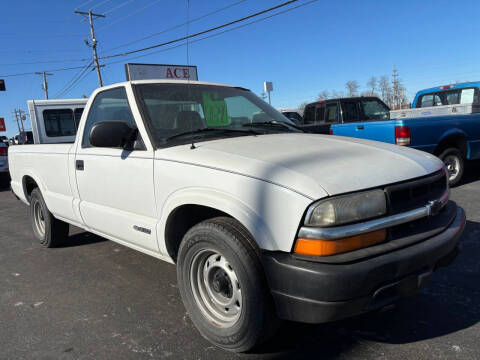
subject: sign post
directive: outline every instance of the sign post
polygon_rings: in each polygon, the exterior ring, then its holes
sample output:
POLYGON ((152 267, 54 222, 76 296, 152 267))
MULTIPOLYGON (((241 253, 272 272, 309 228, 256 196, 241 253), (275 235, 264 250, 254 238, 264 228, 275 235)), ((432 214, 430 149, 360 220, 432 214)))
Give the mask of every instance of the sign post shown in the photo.
POLYGON ((157 79, 187 80, 198 80, 197 66, 179 65, 151 64, 125 63, 126 77, 127 81, 134 80, 157 79))
POLYGON ((5 122, 4 118, 0 118, 0 132, 5 132, 6 130, 5 122))
POLYGON ((264 84, 264 91, 268 93, 268 98, 270 106, 271 104, 271 96, 270 94, 272 90, 273 92, 273 82, 265 81, 264 84))

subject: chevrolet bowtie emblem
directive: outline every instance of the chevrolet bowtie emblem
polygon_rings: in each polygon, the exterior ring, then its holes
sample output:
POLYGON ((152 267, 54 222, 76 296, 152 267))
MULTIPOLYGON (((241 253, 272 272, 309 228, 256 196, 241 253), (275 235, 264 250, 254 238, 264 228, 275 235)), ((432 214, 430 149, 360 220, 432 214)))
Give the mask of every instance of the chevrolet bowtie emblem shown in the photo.
POLYGON ((427 205, 426 206, 428 211, 428 215, 430 216, 434 216, 438 214, 441 209, 442 205, 440 201, 436 200, 432 200, 434 201, 429 201, 427 205))

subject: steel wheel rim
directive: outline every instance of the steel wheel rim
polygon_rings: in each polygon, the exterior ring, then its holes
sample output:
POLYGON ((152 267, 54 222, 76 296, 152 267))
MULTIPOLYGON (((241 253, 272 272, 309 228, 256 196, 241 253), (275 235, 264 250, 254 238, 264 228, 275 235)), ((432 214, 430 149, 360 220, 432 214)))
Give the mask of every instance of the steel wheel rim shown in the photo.
POLYGON ((203 316, 205 317, 216 326, 223 328, 227 328, 233 326, 238 320, 242 312, 243 300, 239 281, 234 270, 223 255, 214 250, 200 250, 194 257, 190 269, 190 283, 195 301, 203 316))
POLYGON ((46 235, 45 234, 45 218, 43 206, 41 205, 39 201, 35 201, 33 205, 34 223, 36 231, 42 236, 46 235))
POLYGON ((444 164, 446 165, 449 176, 449 180, 451 181, 455 179, 458 175, 460 170, 460 161, 457 156, 451 155, 447 155, 444 159, 444 164))

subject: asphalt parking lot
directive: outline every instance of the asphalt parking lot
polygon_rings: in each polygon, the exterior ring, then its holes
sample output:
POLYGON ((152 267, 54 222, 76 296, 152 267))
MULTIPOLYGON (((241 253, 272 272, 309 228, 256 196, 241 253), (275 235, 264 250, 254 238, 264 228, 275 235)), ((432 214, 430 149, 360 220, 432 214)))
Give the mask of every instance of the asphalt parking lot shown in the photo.
POLYGON ((275 338, 251 354, 231 354, 214 347, 200 336, 190 321, 181 302, 176 284, 175 267, 73 227, 68 242, 59 249, 44 249, 33 239, 28 214, 28 208, 12 196, 5 181, 0 189, 0 359, 150 359, 154 358, 183 359, 272 359, 276 358, 357 359, 480 359, 480 165, 473 164, 464 184, 452 190, 452 198, 466 210, 468 221, 463 238, 463 250, 453 265, 438 271, 429 287, 412 297, 403 300, 386 310, 335 323, 320 325, 285 323, 275 338))

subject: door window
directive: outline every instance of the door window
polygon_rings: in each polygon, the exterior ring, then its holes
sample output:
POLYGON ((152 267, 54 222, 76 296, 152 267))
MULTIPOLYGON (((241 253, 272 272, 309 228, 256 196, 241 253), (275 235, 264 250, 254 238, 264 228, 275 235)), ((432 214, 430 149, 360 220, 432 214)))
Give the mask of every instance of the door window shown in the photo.
POLYGON ((137 128, 129 106, 125 89, 126 88, 120 87, 113 89, 104 91, 99 93, 94 100, 89 112, 84 131, 82 143, 82 147, 90 147, 89 135, 91 130, 95 124, 104 121, 122 121, 127 123, 131 128, 137 128))
POLYGON ((433 94, 427 94, 429 95, 424 95, 421 97, 421 101, 420 103, 422 108, 425 107, 429 107, 433 106, 433 94))
POLYGON ((325 105, 323 104, 321 104, 316 106, 316 123, 324 123, 325 119, 325 105))
POLYGON ((361 107, 363 114, 363 118, 366 120, 385 120, 390 118, 389 112, 389 108, 381 102, 376 100, 365 100, 360 102, 361 107))
POLYGON ((315 122, 315 109, 314 105, 310 105, 305 108, 304 115, 304 125, 308 125, 316 123, 315 122))
POLYGON ((330 123, 338 122, 337 121, 337 103, 329 103, 331 104, 327 104, 325 114, 325 122, 330 123))
POLYGON ((438 106, 445 105, 442 100, 439 94, 435 94, 434 97, 433 102, 433 106, 438 106))
POLYGON ((354 122, 358 121, 358 116, 357 103, 355 102, 343 102, 343 118, 344 122, 354 122))
POLYGON ((460 92, 457 90, 453 91, 451 91, 445 92, 445 100, 447 105, 450 105, 459 104, 460 100, 460 92))

